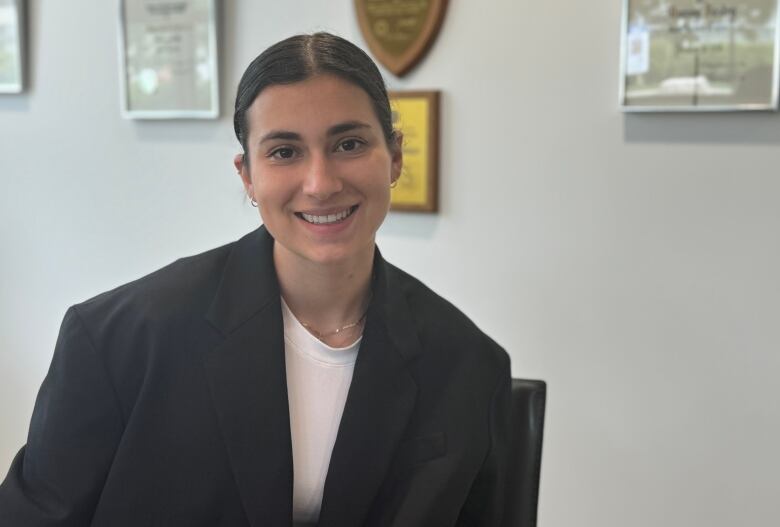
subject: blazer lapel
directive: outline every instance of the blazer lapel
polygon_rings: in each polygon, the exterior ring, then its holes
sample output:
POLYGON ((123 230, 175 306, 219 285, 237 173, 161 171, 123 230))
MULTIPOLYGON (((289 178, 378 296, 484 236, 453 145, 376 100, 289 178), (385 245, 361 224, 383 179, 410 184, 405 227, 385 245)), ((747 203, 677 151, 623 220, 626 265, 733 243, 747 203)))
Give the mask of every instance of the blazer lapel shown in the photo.
POLYGON ((263 226, 236 243, 226 263, 221 283, 207 316, 208 321, 224 335, 223 342, 203 357, 214 404, 231 465, 248 519, 253 527, 291 525, 293 472, 288 403, 285 371, 283 329, 278 286, 273 263, 273 239, 263 226))
POLYGON ((345 527, 362 525, 380 486, 386 477, 391 460, 415 405, 417 386, 407 367, 407 362, 420 352, 421 346, 404 295, 395 279, 395 269, 386 264, 377 250, 375 255, 373 297, 367 316, 363 338, 326 478, 319 527, 345 527))

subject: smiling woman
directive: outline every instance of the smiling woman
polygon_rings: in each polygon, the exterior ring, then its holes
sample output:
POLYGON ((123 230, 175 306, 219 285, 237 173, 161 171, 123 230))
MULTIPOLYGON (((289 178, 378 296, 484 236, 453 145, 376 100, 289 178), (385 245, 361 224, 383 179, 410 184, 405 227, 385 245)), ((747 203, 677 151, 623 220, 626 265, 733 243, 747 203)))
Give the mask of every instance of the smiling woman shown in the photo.
POLYGON ((243 151, 233 159, 249 199, 258 207, 263 225, 234 243, 178 261, 150 275, 72 307, 65 316, 51 366, 36 403, 27 445, 20 451, 0 489, 0 525, 95 526, 185 525, 190 526, 501 526, 510 380, 508 355, 453 306, 412 277, 383 260, 374 238, 388 211, 391 186, 402 170, 401 136, 392 129, 387 94, 379 71, 364 51, 336 36, 320 33, 289 38, 270 47, 250 64, 239 84, 234 123, 243 151))
MULTIPOLYGON (((247 112, 248 135, 247 139, 248 151, 236 157, 235 162, 248 194, 258 205, 265 225, 277 241, 274 251, 278 273, 283 269, 305 275, 307 269, 351 269, 356 275, 343 285, 364 288, 368 282, 372 262, 375 234, 389 210, 390 186, 400 175, 402 159, 399 134, 393 134, 388 145, 368 95, 358 86, 326 72, 292 84, 270 86, 259 94, 247 112)), ((310 320, 328 317, 327 311, 311 306, 305 317, 310 320)), ((327 305, 333 311, 332 296, 328 295, 327 305)), ((366 306, 352 306, 359 311, 366 306)))

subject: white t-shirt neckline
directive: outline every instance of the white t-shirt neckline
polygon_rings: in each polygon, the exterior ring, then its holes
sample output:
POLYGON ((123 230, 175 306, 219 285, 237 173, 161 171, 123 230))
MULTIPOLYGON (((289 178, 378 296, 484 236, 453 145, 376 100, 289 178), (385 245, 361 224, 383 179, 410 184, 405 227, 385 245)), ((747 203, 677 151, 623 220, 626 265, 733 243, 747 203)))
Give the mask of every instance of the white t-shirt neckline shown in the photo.
POLYGON ((311 359, 321 363, 334 366, 355 364, 360 344, 362 335, 351 344, 345 347, 333 347, 323 342, 311 333, 295 316, 282 297, 281 302, 283 314, 285 339, 290 341, 297 351, 305 354, 311 359))

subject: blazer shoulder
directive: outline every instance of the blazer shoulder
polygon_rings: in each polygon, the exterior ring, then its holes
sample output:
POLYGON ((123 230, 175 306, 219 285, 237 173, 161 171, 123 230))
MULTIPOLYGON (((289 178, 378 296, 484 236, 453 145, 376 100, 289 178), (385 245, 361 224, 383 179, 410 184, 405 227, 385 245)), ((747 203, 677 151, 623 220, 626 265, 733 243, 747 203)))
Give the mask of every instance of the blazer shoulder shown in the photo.
POLYGON ((202 314, 209 305, 218 286, 225 263, 235 242, 195 255, 181 258, 149 274, 72 306, 86 324, 118 317, 143 317, 149 320, 180 316, 198 312, 202 314))
POLYGON ((82 347, 88 345, 117 396, 124 416, 129 415, 146 380, 177 369, 184 364, 197 346, 208 343, 215 333, 205 319, 205 313, 213 298, 222 276, 224 267, 231 251, 232 243, 200 254, 179 259, 168 265, 147 275, 75 305, 67 313, 58 341, 59 354, 64 357, 76 357, 83 352, 82 347), (68 327, 75 327, 78 331, 68 331, 68 327))
POLYGON ((450 356, 454 353, 464 355, 488 366, 491 370, 503 373, 509 371, 510 363, 509 355, 500 345, 484 332, 466 315, 458 308, 415 277, 388 263, 388 272, 394 275, 403 293, 423 344, 427 351, 436 350, 446 353, 450 356))

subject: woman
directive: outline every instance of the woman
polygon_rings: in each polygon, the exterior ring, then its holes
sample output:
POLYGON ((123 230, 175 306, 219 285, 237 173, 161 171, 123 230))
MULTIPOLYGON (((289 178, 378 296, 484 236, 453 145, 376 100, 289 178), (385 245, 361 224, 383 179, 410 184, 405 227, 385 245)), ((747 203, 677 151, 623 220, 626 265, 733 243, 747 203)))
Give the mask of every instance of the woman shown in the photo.
POLYGON ((148 276, 70 308, 65 317, 51 367, 36 402, 27 445, 18 454, 0 491, 0 525, 39 526, 120 526, 167 525, 198 526, 376 526, 499 525, 502 508, 502 457, 506 441, 510 369, 506 353, 461 313, 409 275, 385 262, 375 246, 375 234, 388 212, 390 187, 402 173, 401 135, 394 131, 385 87, 376 66, 359 48, 336 36, 320 33, 293 37, 273 45, 250 64, 238 87, 234 123, 243 152, 233 160, 251 203, 259 208, 263 226, 232 244, 176 262, 148 276))

